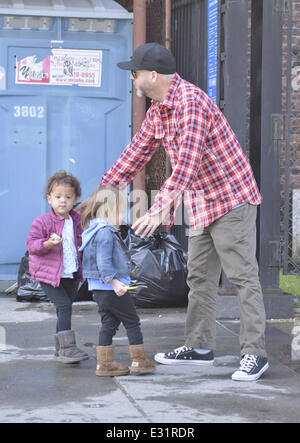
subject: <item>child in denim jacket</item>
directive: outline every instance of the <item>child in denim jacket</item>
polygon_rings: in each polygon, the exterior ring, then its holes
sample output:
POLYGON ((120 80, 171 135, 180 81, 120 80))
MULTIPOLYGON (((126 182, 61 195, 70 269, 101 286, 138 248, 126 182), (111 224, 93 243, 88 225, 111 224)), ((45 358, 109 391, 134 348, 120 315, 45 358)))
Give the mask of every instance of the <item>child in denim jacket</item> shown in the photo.
POLYGON ((82 224, 84 231, 82 235, 82 245, 80 249, 83 253, 83 277, 88 279, 88 287, 93 293, 93 297, 98 305, 102 324, 99 336, 99 346, 97 346, 97 376, 113 376, 126 375, 130 372, 134 374, 143 374, 155 372, 155 366, 147 359, 143 342, 143 337, 140 326, 140 321, 135 308, 134 302, 128 290, 130 283, 130 272, 131 268, 130 254, 116 227, 120 224, 127 208, 127 197, 116 188, 106 185, 97 188, 89 198, 85 209, 82 215, 82 224), (121 322, 125 326, 128 338, 132 364, 130 369, 119 362, 114 361, 114 348, 112 344, 113 338, 121 322))

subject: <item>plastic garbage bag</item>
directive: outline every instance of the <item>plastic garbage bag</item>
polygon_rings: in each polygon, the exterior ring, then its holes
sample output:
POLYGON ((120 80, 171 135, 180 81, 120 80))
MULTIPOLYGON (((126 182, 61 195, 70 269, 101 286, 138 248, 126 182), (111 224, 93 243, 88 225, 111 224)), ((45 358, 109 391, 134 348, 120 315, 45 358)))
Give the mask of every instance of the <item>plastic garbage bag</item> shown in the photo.
POLYGON ((31 277, 29 273, 29 255, 27 250, 25 254, 22 258, 19 269, 18 276, 18 288, 17 293, 16 300, 20 302, 48 302, 49 300, 41 287, 40 283, 36 281, 31 280, 31 277))
POLYGON ((187 305, 188 299, 188 287, 186 282, 187 272, 187 253, 173 235, 163 232, 157 233, 150 237, 142 238, 136 235, 127 226, 127 236, 125 226, 122 229, 122 236, 130 251, 132 260, 132 285, 138 286, 138 289, 131 291, 137 307, 151 308, 160 307, 177 307, 187 305))
MULTIPOLYGON (((131 274, 132 286, 139 286, 136 290, 130 291, 137 307, 152 308, 161 307, 178 307, 187 305, 188 299, 188 287, 186 283, 187 271, 187 253, 173 235, 163 232, 157 233, 150 237, 142 238, 135 235, 129 226, 121 226, 121 235, 130 250, 133 265, 131 274)), ((32 280, 29 271, 28 253, 27 251, 21 261, 18 277, 18 282, 17 301, 29 301, 27 302, 49 301, 38 282, 32 280)), ((75 301, 92 301, 92 292, 88 291, 86 280, 79 288, 78 294, 75 301)))
MULTIPOLYGON (((22 302, 48 302, 50 301, 44 292, 39 282, 31 280, 31 277, 29 271, 29 255, 27 250, 25 254, 22 258, 18 274, 18 288, 17 293, 16 300, 22 302)), ((79 284, 78 292, 75 301, 93 301, 92 292, 88 290, 87 280, 79 284)))
POLYGON ((75 299, 75 302, 88 301, 93 301, 93 297, 92 293, 93 292, 88 290, 88 283, 86 279, 83 283, 79 283, 79 286, 77 295, 75 299))

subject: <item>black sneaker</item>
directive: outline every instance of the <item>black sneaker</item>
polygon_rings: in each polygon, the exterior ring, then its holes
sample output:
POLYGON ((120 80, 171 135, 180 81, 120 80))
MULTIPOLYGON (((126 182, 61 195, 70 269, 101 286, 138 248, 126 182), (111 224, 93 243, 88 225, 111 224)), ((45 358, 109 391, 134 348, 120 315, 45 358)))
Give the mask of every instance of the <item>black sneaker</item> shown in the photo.
POLYGON ((232 376, 232 380, 239 381, 253 381, 258 380, 261 376, 269 367, 268 358, 261 357, 254 355, 247 354, 243 356, 243 357, 240 363, 240 367, 232 376))
POLYGON ((208 351, 206 354, 201 354, 196 352, 193 347, 181 346, 183 347, 178 348, 171 352, 167 353, 159 353, 155 355, 154 360, 162 364, 171 365, 181 364, 198 365, 213 365, 214 361, 214 355, 212 351, 208 351))

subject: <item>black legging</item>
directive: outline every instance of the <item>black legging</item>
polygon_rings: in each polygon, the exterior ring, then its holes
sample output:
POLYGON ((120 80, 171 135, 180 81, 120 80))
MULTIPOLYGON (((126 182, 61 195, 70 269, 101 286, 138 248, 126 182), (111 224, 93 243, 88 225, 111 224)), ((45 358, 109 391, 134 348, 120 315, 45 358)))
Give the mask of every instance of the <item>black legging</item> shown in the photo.
POLYGON ((140 326, 140 321, 135 308, 134 302, 130 294, 127 292, 122 296, 118 296, 112 291, 99 290, 101 291, 93 291, 93 297, 99 308, 98 310, 101 317, 102 326, 99 335, 99 346, 111 346, 113 337, 116 333, 120 324, 122 322, 126 330, 130 346, 131 345, 143 344, 143 338, 140 326))
POLYGON ((56 305, 57 318, 56 333, 67 330, 71 330, 72 305, 76 297, 77 293, 78 286, 78 282, 72 279, 62 278, 59 287, 54 287, 46 283, 40 282, 41 286, 48 298, 56 305))

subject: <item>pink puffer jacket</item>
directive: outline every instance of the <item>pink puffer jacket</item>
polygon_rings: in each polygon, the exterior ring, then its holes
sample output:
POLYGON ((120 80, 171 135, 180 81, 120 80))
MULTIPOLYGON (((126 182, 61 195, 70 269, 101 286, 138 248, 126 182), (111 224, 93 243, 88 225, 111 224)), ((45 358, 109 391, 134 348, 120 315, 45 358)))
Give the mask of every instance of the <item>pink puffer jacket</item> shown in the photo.
MULTIPOLYGON (((48 240, 53 233, 61 236, 65 221, 65 217, 56 216, 52 208, 49 212, 38 217, 33 221, 26 243, 29 254, 29 270, 32 280, 47 283, 55 287, 60 285, 61 276, 63 265, 63 248, 61 244, 51 249, 45 248, 44 242, 48 240)), ((78 258, 79 268, 75 276, 76 279, 82 279, 82 254, 78 250, 81 245, 82 239, 81 216, 76 212, 72 210, 69 215, 73 218, 75 244, 78 258)))

